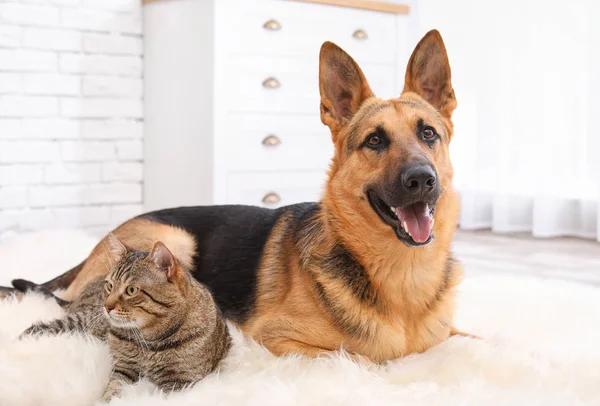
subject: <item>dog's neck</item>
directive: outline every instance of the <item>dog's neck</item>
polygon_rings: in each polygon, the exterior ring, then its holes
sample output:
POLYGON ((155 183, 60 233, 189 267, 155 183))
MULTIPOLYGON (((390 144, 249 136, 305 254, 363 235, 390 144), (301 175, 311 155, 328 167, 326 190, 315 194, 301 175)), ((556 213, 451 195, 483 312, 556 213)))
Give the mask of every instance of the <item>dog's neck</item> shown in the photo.
POLYGON ((445 190, 438 202, 435 216, 434 239, 430 244, 422 247, 408 247, 397 238, 393 229, 381 221, 368 204, 356 204, 349 195, 341 196, 335 194, 332 188, 327 188, 322 201, 322 215, 326 240, 332 242, 339 241, 359 260, 369 275, 373 287, 393 300, 402 300, 403 307, 414 309, 422 308, 427 295, 422 292, 432 292, 432 287, 439 284, 451 259, 451 244, 457 224, 458 214, 458 199, 453 189, 445 190))

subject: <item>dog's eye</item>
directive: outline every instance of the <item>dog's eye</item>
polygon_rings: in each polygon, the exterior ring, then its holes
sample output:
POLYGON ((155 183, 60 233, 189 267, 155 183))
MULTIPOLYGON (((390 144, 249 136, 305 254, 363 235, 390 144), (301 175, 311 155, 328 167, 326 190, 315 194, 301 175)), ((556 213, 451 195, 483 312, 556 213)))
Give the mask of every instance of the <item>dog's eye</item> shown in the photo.
POLYGON ((437 135, 435 131, 432 127, 426 127, 423 131, 423 136, 424 138, 429 140, 434 139, 437 135))
POLYGON ((132 286, 128 286, 126 290, 127 294, 130 296, 134 296, 138 293, 139 289, 139 288, 132 286))
POLYGON ((376 146, 381 144, 382 142, 381 138, 378 134, 374 133, 373 132, 367 139, 367 143, 372 146, 376 146))
POLYGON ((385 131, 382 126, 377 126, 376 130, 370 133, 366 138, 361 145, 362 147, 366 147, 377 152, 384 150, 391 143, 385 131))

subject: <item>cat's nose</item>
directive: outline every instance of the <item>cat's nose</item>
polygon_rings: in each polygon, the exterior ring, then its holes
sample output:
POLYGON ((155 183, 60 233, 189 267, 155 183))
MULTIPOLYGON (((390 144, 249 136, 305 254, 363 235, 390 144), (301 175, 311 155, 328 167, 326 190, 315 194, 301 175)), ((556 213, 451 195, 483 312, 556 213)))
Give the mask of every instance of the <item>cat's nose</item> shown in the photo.
POLYGON ((109 305, 106 305, 104 306, 108 314, 109 312, 110 314, 110 311, 114 309, 114 304, 113 306, 109 305))

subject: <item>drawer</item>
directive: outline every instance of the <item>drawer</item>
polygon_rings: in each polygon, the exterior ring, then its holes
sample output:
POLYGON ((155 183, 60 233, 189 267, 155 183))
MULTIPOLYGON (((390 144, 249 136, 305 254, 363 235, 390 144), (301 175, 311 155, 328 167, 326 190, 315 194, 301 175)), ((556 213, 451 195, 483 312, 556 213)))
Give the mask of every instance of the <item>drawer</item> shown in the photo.
POLYGON ((243 204, 273 208, 303 202, 319 201, 326 178, 326 171, 310 171, 308 172, 289 172, 267 173, 254 172, 242 173, 229 173, 227 179, 227 204, 243 204))
MULTIPOLYGON (((312 59, 265 57, 259 56, 252 57, 240 56, 228 61, 217 81, 216 89, 219 97, 223 97, 226 110, 236 112, 268 112, 291 113, 306 113, 319 114, 320 98, 318 84, 318 57, 312 59)), ((375 94, 383 98, 398 97, 401 89, 397 89, 395 68, 390 65, 382 65, 363 63, 361 66, 375 94)))
POLYGON ((277 0, 267 1, 236 1, 226 0, 218 2, 216 14, 217 27, 221 29, 219 37, 224 52, 239 54, 294 56, 311 56, 317 54, 323 41, 332 41, 350 53, 354 58, 379 63, 396 63, 397 22, 396 15, 385 13, 310 3, 277 0))
POLYGON ((219 164, 223 163, 227 170, 245 171, 250 170, 259 171, 286 170, 327 169, 334 152, 331 136, 329 129, 321 123, 319 115, 298 116, 290 115, 267 115, 261 114, 253 115, 232 113, 226 116, 227 134, 224 139, 220 138, 215 139, 219 164))

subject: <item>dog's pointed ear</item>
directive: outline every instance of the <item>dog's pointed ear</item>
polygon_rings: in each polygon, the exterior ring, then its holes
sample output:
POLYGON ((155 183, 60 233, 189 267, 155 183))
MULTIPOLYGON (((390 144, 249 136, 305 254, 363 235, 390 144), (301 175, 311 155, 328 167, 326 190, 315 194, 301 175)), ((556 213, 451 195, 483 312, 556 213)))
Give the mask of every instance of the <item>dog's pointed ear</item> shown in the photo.
POLYGON ((451 81, 451 71, 445 46, 440 33, 436 30, 431 30, 423 37, 416 47, 411 56, 406 70, 405 83, 403 93, 410 92, 416 93, 428 102, 434 107, 445 117, 450 119, 457 104, 451 81))
POLYGON ((344 51, 336 45, 330 42, 324 42, 320 51, 319 80, 319 87, 321 100, 320 111, 322 122, 329 127, 334 137, 349 121, 365 100, 374 95, 363 73, 357 63, 344 51))

